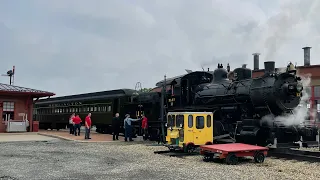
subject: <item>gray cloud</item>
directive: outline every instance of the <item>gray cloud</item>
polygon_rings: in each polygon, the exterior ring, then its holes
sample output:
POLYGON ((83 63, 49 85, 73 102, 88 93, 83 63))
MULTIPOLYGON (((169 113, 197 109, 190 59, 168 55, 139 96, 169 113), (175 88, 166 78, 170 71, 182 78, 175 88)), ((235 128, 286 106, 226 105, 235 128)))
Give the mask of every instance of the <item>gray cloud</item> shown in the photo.
MULTIPOLYGON (((136 82, 140 81, 143 87, 153 87, 157 81, 162 80, 164 73, 169 77, 185 73, 184 69, 200 70, 202 66, 212 69, 216 67, 217 63, 230 64, 233 69, 245 63, 252 67, 252 52, 262 52, 261 60, 273 60, 280 66, 284 66, 288 61, 303 63, 303 52, 301 48, 306 45, 313 46, 311 63, 316 64, 316 58, 320 56, 318 43, 319 29, 318 12, 314 11, 320 6, 315 1, 307 0, 276 1, 236 0, 205 0, 201 1, 183 0, 168 1, 164 0, 149 1, 145 0, 119 0, 115 1, 95 0, 91 1, 79 0, 55 0, 49 1, 31 0, 27 2, 22 0, 11 1, 3 0, 0 4, 0 54, 1 64, 0 71, 4 73, 13 65, 17 67, 16 80, 16 85, 52 91, 62 95, 105 90, 119 88, 134 88, 136 82)), ((0 82, 9 82, 5 77, 1 77, 0 82)), ((260 61, 260 68, 264 64, 260 61)))

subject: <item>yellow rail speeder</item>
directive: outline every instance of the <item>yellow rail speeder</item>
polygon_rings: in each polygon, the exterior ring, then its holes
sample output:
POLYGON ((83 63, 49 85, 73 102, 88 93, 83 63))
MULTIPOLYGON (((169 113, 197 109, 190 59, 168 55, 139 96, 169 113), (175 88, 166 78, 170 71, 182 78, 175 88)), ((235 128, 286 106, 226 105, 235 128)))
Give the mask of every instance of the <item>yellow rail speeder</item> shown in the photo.
POLYGON ((167 115, 167 121, 166 125, 167 131, 166 142, 165 147, 166 146, 171 150, 182 150, 185 152, 191 152, 197 147, 201 145, 206 145, 213 144, 213 112, 169 112, 167 115))

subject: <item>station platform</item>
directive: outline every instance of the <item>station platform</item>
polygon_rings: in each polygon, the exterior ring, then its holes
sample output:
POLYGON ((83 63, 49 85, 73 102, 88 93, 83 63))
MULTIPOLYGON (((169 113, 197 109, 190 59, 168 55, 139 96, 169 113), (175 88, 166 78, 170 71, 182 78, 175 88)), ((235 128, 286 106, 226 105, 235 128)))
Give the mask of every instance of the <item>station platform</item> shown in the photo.
POLYGON ((42 136, 38 134, 35 132, 25 132, 23 133, 0 133, 0 143, 5 142, 19 142, 36 141, 49 141, 57 139, 53 137, 42 136))
POLYGON ((113 136, 109 134, 102 134, 94 132, 93 131, 90 135, 91 139, 86 140, 85 138, 84 140, 85 132, 83 131, 80 132, 80 136, 75 136, 70 134, 68 130, 58 130, 60 131, 54 130, 41 130, 37 133, 40 135, 41 135, 58 138, 71 141, 82 142, 115 142, 124 141, 124 137, 120 136, 118 141, 113 141, 113 136))

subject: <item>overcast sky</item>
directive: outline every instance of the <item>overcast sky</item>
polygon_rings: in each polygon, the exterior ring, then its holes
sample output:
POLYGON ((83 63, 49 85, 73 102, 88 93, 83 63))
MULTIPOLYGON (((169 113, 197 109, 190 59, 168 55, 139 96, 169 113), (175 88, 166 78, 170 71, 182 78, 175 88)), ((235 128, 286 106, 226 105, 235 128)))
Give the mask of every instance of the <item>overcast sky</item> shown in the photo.
MULTIPOLYGON (((16 68, 15 85, 56 92, 57 96, 121 88, 135 88, 136 82, 140 81, 143 87, 154 87, 155 83, 163 79, 164 73, 169 77, 185 73, 185 69, 200 70, 202 65, 206 68, 216 68, 217 63, 230 64, 232 69, 246 63, 249 68, 253 68, 253 60, 252 53, 260 52, 260 68, 263 68, 263 61, 270 60, 276 61, 276 67, 283 66, 290 61, 303 65, 303 52, 301 48, 307 45, 312 46, 311 53, 311 64, 320 64, 320 32, 320 12, 315 11, 320 8, 319 1, 313 0, 207 0, 0 0, 0 73, 5 74, 14 64, 16 68)), ((9 83, 9 78, 0 76, 0 83, 9 83)))

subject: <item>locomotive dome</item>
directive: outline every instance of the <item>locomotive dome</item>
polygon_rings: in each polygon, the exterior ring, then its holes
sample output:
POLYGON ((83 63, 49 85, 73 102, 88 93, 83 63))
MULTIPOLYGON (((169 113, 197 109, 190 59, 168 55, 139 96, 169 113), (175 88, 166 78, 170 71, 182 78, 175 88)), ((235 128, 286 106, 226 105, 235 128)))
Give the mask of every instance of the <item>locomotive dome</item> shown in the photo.
POLYGON ((218 64, 218 68, 214 70, 213 74, 214 80, 215 81, 219 81, 224 80, 228 78, 228 74, 227 70, 223 68, 222 64, 218 64))

